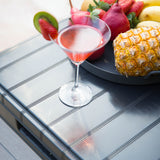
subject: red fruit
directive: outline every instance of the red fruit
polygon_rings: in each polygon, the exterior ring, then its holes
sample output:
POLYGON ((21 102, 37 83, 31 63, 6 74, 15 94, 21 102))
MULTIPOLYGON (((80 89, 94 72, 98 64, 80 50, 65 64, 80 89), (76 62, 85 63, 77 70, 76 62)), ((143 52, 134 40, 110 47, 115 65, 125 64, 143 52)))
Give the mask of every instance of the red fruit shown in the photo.
POLYGON ((104 1, 106 3, 111 4, 115 3, 116 0, 101 0, 99 1, 104 1))
POLYGON ((144 2, 142 1, 136 1, 138 2, 134 2, 129 11, 128 14, 132 12, 135 12, 136 16, 138 17, 142 10, 144 6, 144 2))
POLYGON ((134 2, 134 0, 119 0, 118 3, 121 7, 124 13, 127 13, 134 2))
POLYGON ((78 9, 74 8, 72 8, 71 11, 71 19, 74 25, 75 24, 88 24, 89 22, 88 21, 88 17, 86 17, 90 15, 90 12, 86 11, 79 11, 78 9))
POLYGON ((121 33, 125 32, 130 29, 130 25, 129 21, 124 13, 122 9, 118 3, 114 3, 116 4, 113 4, 111 8, 106 12, 102 18, 102 20, 106 22, 110 28, 111 32, 111 40, 114 40, 117 35, 121 33))
POLYGON ((100 19, 101 19, 106 12, 104 10, 100 9, 95 9, 98 10, 99 10, 99 14, 98 15, 100 19))
POLYGON ((49 22, 44 19, 40 18, 42 19, 39 19, 39 23, 41 31, 42 34, 45 39, 50 41, 50 39, 51 41, 50 36, 53 40, 57 38, 58 34, 58 32, 56 28, 52 26, 49 22))
POLYGON ((96 16, 97 16, 101 19, 106 12, 106 11, 103 10, 99 8, 97 8, 93 10, 92 13, 93 14, 96 16))
MULTIPOLYGON (((127 13, 132 5, 134 1, 135 3, 135 0, 134 0, 118 0, 118 1, 119 4, 124 12, 125 13, 127 13)), ((103 1, 109 4, 114 4, 117 0, 101 0, 99 1, 103 1)))

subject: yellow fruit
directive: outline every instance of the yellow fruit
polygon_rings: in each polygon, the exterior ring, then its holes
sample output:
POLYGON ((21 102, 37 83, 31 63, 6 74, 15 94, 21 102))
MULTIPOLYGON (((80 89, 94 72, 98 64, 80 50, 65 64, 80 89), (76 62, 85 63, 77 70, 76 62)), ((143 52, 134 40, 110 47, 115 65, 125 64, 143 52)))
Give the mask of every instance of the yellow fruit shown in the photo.
POLYGON ((135 29, 132 29, 124 33, 119 34, 113 42, 115 59, 115 65, 118 71, 122 74, 128 76, 143 76, 147 75, 150 71, 153 71, 160 70, 160 27, 156 26, 150 26, 148 27, 143 27, 135 29))
POLYGON ((87 11, 87 10, 89 6, 90 3, 91 5, 95 6, 95 4, 93 0, 84 0, 82 4, 81 9, 83 11, 87 11))
POLYGON ((138 1, 143 1, 144 3, 144 7, 155 6, 160 6, 160 0, 135 0, 138 1))
POLYGON ((160 22, 152 21, 143 21, 139 23, 138 23, 136 27, 137 28, 149 26, 160 26, 160 22))
POLYGON ((147 20, 151 21, 155 21, 160 22, 160 6, 152 6, 150 7, 144 8, 140 14, 139 16, 139 20, 142 21, 149 21, 147 20))

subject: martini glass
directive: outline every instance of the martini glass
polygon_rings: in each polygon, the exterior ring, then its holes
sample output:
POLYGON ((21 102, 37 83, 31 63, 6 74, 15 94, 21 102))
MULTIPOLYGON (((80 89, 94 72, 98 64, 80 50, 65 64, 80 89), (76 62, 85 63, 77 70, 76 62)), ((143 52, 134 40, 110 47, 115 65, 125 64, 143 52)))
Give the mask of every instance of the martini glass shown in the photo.
POLYGON ((74 82, 71 82, 62 86, 59 91, 59 99, 65 104, 71 107, 81 107, 88 104, 92 99, 92 97, 93 97, 91 88, 86 85, 83 83, 78 82, 79 76, 79 66, 91 55, 96 51, 100 49, 106 45, 110 38, 111 34, 110 30, 107 24, 103 21, 96 17, 85 16, 81 16, 80 20, 79 21, 69 18, 68 18, 64 20, 60 23, 60 30, 58 34, 58 36, 56 40, 58 44, 63 50, 67 55, 71 61, 76 67, 75 80, 74 82))

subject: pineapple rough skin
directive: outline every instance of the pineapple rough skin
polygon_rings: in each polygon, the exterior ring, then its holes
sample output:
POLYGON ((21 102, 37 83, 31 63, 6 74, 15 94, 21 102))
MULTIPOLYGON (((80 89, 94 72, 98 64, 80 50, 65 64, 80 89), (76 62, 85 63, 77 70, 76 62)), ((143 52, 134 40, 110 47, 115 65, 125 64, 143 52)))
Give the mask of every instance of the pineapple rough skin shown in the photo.
POLYGON ((119 34, 113 42, 114 50, 115 61, 115 65, 117 69, 119 72, 127 77, 130 76, 143 76, 147 75, 150 71, 153 71, 160 70, 160 27, 156 26, 149 26, 147 27, 143 27, 135 29, 132 29, 124 33, 119 34))

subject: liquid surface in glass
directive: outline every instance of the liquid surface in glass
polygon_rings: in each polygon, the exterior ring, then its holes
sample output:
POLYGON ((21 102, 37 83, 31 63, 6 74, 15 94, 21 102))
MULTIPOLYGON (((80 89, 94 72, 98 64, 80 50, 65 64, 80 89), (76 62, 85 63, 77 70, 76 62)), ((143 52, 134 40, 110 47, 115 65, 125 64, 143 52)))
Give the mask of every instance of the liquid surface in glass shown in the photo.
POLYGON ((73 25, 69 27, 64 29, 65 30, 61 31, 58 37, 58 41, 59 43, 72 61, 79 62, 83 61, 89 57, 93 52, 93 50, 101 45, 103 40, 101 33, 96 29, 93 27, 85 25, 73 25), (68 50, 65 50, 66 49, 68 50))

